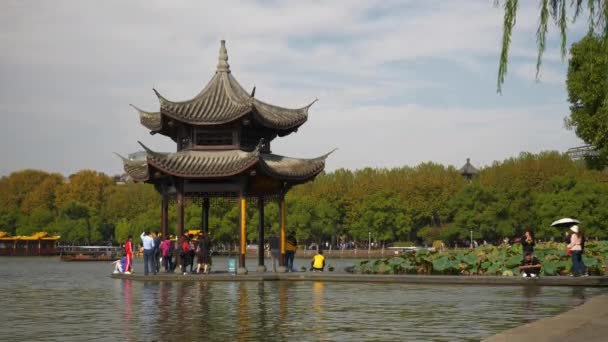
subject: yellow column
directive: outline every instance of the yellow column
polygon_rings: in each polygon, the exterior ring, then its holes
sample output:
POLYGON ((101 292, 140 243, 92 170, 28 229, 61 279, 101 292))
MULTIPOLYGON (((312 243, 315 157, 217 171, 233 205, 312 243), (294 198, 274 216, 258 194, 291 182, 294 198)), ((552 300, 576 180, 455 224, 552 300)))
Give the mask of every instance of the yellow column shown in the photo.
POLYGON ((246 241, 246 199, 243 195, 240 200, 240 256, 239 261, 240 265, 239 266, 243 268, 245 267, 246 241))
POLYGON ((280 246, 281 252, 280 265, 283 266, 285 265, 285 256, 286 252, 285 247, 285 242, 286 236, 285 232, 286 212, 285 202, 284 198, 281 198, 280 203, 280 246))

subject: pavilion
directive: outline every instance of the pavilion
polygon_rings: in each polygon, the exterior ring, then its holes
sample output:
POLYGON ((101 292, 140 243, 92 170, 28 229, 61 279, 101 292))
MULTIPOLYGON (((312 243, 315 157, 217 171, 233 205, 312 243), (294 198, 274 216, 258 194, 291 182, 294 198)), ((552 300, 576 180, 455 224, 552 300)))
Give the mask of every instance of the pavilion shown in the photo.
POLYGON ((168 100, 155 89, 154 91, 160 102, 160 111, 145 111, 133 106, 138 111, 141 124, 153 134, 162 134, 172 139, 177 145, 176 152, 155 152, 140 142, 145 152, 133 154, 128 158, 122 157, 125 171, 135 181, 153 184, 162 197, 161 212, 161 229, 164 236, 168 235, 168 208, 170 200, 176 199, 178 216, 177 236, 184 234, 184 204, 187 199, 200 199, 202 210, 202 230, 208 234, 210 198, 230 198, 238 200, 240 211, 239 226, 240 230, 239 273, 248 273, 245 263, 246 241, 246 208, 248 203, 257 203, 259 212, 258 251, 258 271, 264 271, 264 202, 270 200, 278 200, 280 213, 280 224, 281 266, 284 266, 286 223, 285 195, 292 187, 312 180, 324 170, 326 159, 330 153, 311 159, 285 157, 271 152, 271 142, 278 137, 283 137, 295 132, 307 121, 309 109, 316 100, 301 108, 289 109, 263 102, 255 97, 255 86, 251 92, 246 92, 231 73, 225 43, 222 39, 216 72, 206 86, 192 99, 178 102, 168 100))

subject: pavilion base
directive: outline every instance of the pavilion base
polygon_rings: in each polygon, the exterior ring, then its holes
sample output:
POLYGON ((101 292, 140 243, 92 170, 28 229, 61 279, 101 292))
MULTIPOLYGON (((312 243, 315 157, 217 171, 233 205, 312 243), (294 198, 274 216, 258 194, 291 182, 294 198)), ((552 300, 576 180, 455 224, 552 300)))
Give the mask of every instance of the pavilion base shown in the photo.
POLYGON ((545 276, 535 279, 501 276, 452 276, 430 275, 377 275, 319 272, 262 273, 251 272, 247 275, 236 276, 232 273, 224 272, 213 272, 205 275, 190 274, 186 276, 180 274, 162 273, 146 276, 141 273, 128 275, 124 274, 112 274, 111 278, 134 280, 147 282, 154 281, 174 281, 178 282, 189 281, 199 281, 203 282, 212 281, 287 281, 291 282, 310 281, 338 282, 391 283, 416 284, 457 285, 518 286, 528 287, 533 286, 599 287, 608 288, 608 277, 600 276, 578 277, 554 276, 545 276))
POLYGON ((256 272, 261 273, 263 273, 267 271, 267 269, 265 265, 258 265, 256 271, 256 272))
POLYGON ((288 271, 287 267, 283 266, 279 266, 277 269, 277 272, 280 273, 286 273, 288 271))
POLYGON ((237 274, 245 275, 248 274, 248 271, 246 267, 239 267, 237 270, 237 274))

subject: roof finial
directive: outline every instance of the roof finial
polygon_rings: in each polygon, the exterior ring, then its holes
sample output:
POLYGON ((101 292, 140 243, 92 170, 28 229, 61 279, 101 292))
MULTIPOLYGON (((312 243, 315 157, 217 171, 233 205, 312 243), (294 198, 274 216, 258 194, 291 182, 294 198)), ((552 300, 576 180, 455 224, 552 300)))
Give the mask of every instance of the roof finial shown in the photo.
POLYGON ((228 57, 227 50, 225 46, 225 40, 221 40, 221 45, 219 53, 219 57, 218 61, 217 70, 219 72, 230 72, 230 70, 228 62, 228 57))

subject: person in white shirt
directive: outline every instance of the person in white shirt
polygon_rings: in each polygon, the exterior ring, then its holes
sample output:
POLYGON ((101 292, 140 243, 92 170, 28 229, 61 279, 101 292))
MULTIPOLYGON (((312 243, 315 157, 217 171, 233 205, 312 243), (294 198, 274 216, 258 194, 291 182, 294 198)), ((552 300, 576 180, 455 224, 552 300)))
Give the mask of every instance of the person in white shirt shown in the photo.
POLYGON ((148 275, 150 269, 156 275, 154 260, 154 242, 153 238, 148 235, 150 235, 148 231, 144 231, 141 235, 141 238, 144 251, 143 255, 144 257, 144 275, 148 275))
POLYGON ((579 276, 588 276, 582 257, 583 252, 584 248, 584 236, 577 225, 570 227, 572 234, 570 237, 570 241, 567 247, 571 252, 572 260, 572 276, 578 277, 579 276))

